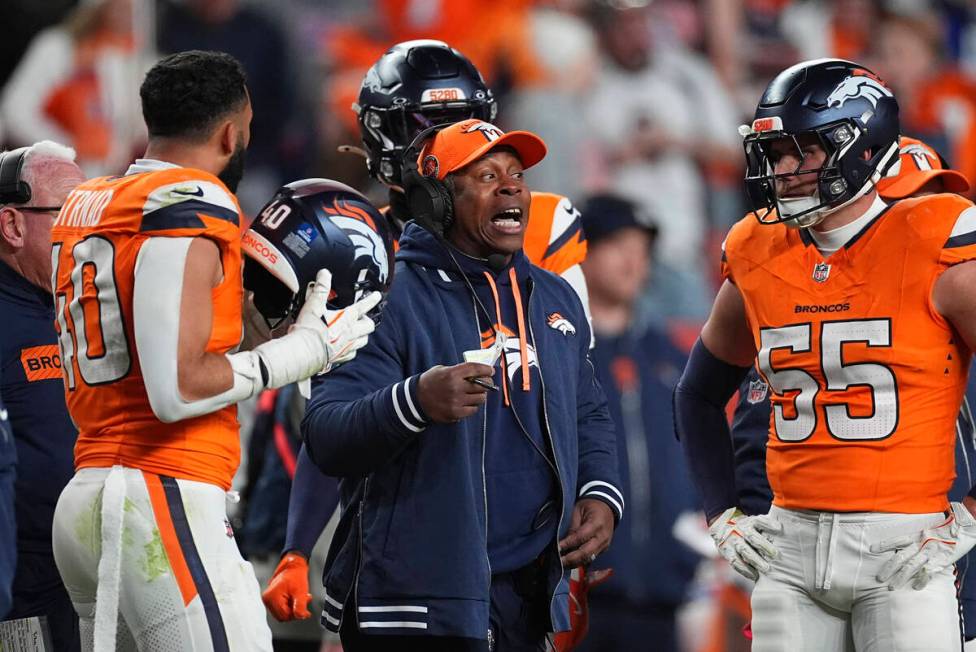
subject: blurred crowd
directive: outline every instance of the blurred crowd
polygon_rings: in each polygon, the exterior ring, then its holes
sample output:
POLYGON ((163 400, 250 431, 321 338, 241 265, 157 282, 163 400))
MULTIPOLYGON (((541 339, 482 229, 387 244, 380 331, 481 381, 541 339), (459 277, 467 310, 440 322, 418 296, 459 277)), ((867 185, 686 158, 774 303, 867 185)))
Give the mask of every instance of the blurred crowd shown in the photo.
POLYGON ((0 132, 6 146, 17 146, 49 137, 75 146, 87 174, 117 172, 142 144, 141 121, 133 89, 156 55, 195 47, 228 51, 245 63, 254 97, 255 119, 247 182, 241 185, 245 209, 257 209, 281 181, 303 176, 325 176, 367 187, 366 171, 352 153, 339 153, 336 146, 357 143, 353 104, 365 69, 392 43, 415 38, 437 38, 452 44, 474 61, 499 98, 501 127, 532 129, 544 137, 552 153, 530 179, 535 186, 576 198, 609 189, 637 202, 660 228, 658 269, 645 302, 646 317, 678 324, 701 320, 714 288, 714 252, 727 227, 745 212, 741 197, 741 155, 735 128, 748 118, 757 96, 774 71, 801 59, 834 56, 866 62, 894 87, 901 103, 906 134, 924 138, 971 179, 976 171, 976 126, 973 119, 976 36, 971 5, 963 0, 507 0, 375 0, 371 2, 290 0, 275 3, 237 0, 85 0, 80 3, 11 1, 3 4, 10 38, 0 62, 0 132))
MULTIPOLYGON (((966 0, 510 0, 220 0, 5 0, 0 8, 6 36, 0 48, 0 150, 48 139, 72 146, 86 175, 119 174, 146 144, 137 90, 144 73, 161 54, 190 49, 222 50, 241 60, 247 72, 254 112, 246 174, 239 188, 242 207, 253 216, 282 183, 304 177, 329 177, 367 191, 381 204, 386 192, 370 180, 360 153, 354 104, 365 72, 392 43, 419 38, 443 39, 473 60, 496 95, 501 128, 533 130, 545 139, 551 154, 529 174, 531 187, 568 196, 584 207, 584 226, 614 201, 625 201, 629 238, 617 241, 607 232, 593 239, 591 253, 604 258, 587 270, 603 378, 623 427, 626 451, 661 469, 678 468, 662 461, 672 454, 670 401, 657 405, 653 397, 667 396, 684 362, 682 350, 695 339, 718 284, 719 246, 728 228, 747 212, 742 190, 743 158, 737 126, 749 121, 759 94, 773 75, 797 60, 838 56, 867 64, 892 86, 900 103, 904 134, 924 139, 970 179, 976 179, 976 3, 966 0)), ((693 506, 661 503, 659 496, 675 488, 653 473, 655 486, 629 488, 646 492, 647 509, 668 522, 667 543, 635 522, 626 532, 634 558, 649 554, 640 546, 679 546, 687 558, 663 567, 630 568, 628 559, 613 560, 628 571, 603 591, 619 613, 623 602, 674 610, 694 595, 691 582, 698 553, 712 549, 701 528, 682 518, 693 506), (641 594, 643 574, 676 572, 663 594, 641 594)), ((741 594, 731 590, 717 599, 732 616, 686 636, 699 649, 733 649, 748 613, 741 594)), ((634 456, 629 470, 636 478, 643 472, 634 456)))
POLYGON ((642 301, 642 318, 692 333, 703 318, 715 288, 716 251, 727 228, 745 212, 741 189, 742 161, 736 126, 748 120, 759 92, 774 72, 798 60, 831 56, 857 60, 874 68, 898 93, 905 134, 922 138, 971 179, 976 175, 976 9, 966 0, 479 0, 281 0, 98 0, 35 2, 11 0, 0 9, 9 35, 0 58, 0 140, 10 148, 48 138, 74 146, 88 175, 119 172, 144 139, 135 90, 141 75, 159 54, 194 48, 225 50, 242 61, 248 73, 255 113, 247 176, 240 195, 245 210, 257 210, 281 182, 304 176, 325 176, 370 189, 366 168, 356 156, 357 134, 353 105, 365 70, 394 42, 431 37, 449 42, 476 63, 500 102, 500 127, 532 129, 546 140, 551 153, 530 179, 532 186, 580 200, 597 192, 613 192, 637 203, 659 230, 658 253, 649 287, 642 301))

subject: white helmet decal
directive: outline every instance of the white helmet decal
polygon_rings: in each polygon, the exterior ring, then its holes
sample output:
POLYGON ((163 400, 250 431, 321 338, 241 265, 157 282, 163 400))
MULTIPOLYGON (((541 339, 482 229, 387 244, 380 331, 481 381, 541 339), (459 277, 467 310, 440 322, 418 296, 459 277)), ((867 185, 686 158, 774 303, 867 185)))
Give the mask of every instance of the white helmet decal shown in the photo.
POLYGON ((877 80, 869 76, 861 75, 851 75, 842 81, 827 98, 827 104, 828 108, 843 106, 849 99, 862 98, 867 99, 876 109, 878 100, 882 97, 893 97, 893 93, 877 80))
POLYGON ((322 204, 324 211, 331 216, 333 223, 346 233, 354 247, 354 260, 364 255, 371 257, 379 270, 379 283, 385 283, 389 273, 389 262, 387 250, 372 218, 360 208, 350 204, 346 201, 335 199, 331 206, 322 204))

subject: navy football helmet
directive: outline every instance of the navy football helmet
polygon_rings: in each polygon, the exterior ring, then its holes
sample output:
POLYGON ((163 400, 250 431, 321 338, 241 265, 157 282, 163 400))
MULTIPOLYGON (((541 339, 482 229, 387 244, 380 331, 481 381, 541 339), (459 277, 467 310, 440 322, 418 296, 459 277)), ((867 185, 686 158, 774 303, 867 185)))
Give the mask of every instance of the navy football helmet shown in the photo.
POLYGON ((783 222, 791 226, 808 227, 867 193, 898 159, 899 109, 893 93, 874 73, 859 64, 837 59, 819 59, 800 63, 785 70, 772 80, 761 97, 752 124, 741 127, 747 163, 746 188, 757 218, 764 223, 783 222), (811 197, 780 197, 776 181, 803 173, 803 149, 799 139, 808 136, 805 141, 818 143, 826 153, 824 164, 818 171, 817 190, 811 197), (793 171, 776 174, 772 143, 791 138, 799 163, 793 171))
MULTIPOLYGON (((387 220, 362 194, 343 184, 331 180, 314 178, 297 181, 281 187, 260 213, 242 239, 244 255, 244 287, 254 293, 254 305, 272 326, 287 317, 296 315, 304 301, 307 288, 312 284, 319 269, 328 268, 333 275, 328 307, 341 310, 373 291, 386 293, 392 280, 394 265, 393 240, 387 220)), ((385 301, 381 303, 368 314, 377 322, 385 301)))
POLYGON ((414 40, 393 45, 366 73, 357 102, 352 108, 356 111, 370 175, 388 185, 401 185, 400 163, 403 151, 421 130, 436 125, 456 122, 473 117, 492 123, 498 110, 494 98, 479 72, 465 56, 442 41, 430 40, 414 40))

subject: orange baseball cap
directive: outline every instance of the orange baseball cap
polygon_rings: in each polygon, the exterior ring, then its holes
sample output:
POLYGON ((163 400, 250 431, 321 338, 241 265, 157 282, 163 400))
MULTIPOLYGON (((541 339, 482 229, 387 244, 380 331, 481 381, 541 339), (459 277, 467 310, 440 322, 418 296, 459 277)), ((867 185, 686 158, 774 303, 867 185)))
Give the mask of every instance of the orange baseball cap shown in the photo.
POLYGON ((970 183, 961 172, 947 168, 943 160, 935 150, 920 140, 902 136, 899 141, 900 167, 896 175, 883 178, 877 184, 878 191, 884 199, 900 199, 913 195, 933 178, 940 177, 947 192, 965 193, 970 190, 970 183))
POLYGON ((490 151, 502 146, 512 147, 519 157, 524 168, 531 168, 545 157, 547 150, 545 143, 535 134, 524 131, 513 131, 506 133, 492 124, 476 119, 468 119, 451 125, 440 130, 422 149, 418 158, 419 171, 425 176, 432 176, 442 181, 449 173, 456 171, 481 158, 490 151))

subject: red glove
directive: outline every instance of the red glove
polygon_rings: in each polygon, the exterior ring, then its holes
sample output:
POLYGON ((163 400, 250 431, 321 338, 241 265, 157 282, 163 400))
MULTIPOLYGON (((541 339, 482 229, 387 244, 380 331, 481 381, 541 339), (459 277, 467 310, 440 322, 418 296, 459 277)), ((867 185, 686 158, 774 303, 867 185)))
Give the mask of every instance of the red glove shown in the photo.
POLYGON ((308 562, 302 554, 297 552, 289 552, 283 556, 262 596, 262 600, 267 608, 278 621, 283 622, 299 619, 308 619, 311 615, 307 607, 312 597, 309 592, 308 573, 308 562))
POLYGON ((576 648, 584 639, 587 633, 589 616, 588 609, 588 592, 594 587, 604 582, 612 576, 613 570, 607 569, 588 571, 583 566, 572 569, 570 579, 570 630, 556 634, 554 638, 554 652, 568 652, 576 648))

